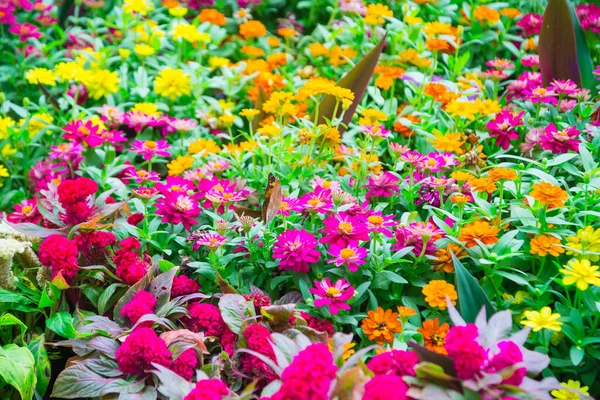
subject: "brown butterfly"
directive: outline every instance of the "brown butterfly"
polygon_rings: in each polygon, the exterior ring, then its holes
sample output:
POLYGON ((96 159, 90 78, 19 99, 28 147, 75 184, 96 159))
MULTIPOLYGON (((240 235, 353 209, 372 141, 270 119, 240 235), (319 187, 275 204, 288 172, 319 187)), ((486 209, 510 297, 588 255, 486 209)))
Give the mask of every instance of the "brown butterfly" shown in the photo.
POLYGON ((268 181, 261 210, 254 210, 240 206, 235 206, 235 211, 238 216, 246 215, 258 219, 262 219, 265 223, 269 223, 275 216, 278 212, 281 206, 282 196, 280 180, 271 173, 268 175, 268 181))

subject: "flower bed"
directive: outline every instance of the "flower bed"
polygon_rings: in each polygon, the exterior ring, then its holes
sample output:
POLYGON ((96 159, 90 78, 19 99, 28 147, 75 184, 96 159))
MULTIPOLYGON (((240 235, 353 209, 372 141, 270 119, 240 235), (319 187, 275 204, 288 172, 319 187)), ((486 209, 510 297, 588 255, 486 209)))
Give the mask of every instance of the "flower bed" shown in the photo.
POLYGON ((600 325, 600 117, 594 67, 599 63, 600 6, 566 0, 489 2, 458 0, 420 0, 374 3, 351 0, 282 1, 278 0, 152 0, 39 2, 2 0, 0 6, 1 51, 0 80, 0 388, 1 398, 204 399, 392 399, 581 399, 599 395, 600 325))

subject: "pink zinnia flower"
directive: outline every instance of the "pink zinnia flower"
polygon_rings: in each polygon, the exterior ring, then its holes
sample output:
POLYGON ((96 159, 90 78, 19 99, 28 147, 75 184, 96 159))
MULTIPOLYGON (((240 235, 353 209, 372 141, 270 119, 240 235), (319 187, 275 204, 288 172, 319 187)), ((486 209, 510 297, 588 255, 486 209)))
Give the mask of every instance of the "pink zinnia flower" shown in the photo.
POLYGON ((422 162, 426 159, 426 156, 416 151, 411 150, 400 155, 400 160, 406 163, 412 164, 413 165, 417 165, 422 162))
POLYGON ((278 212, 279 215, 287 216, 291 216, 291 211, 299 212, 303 210, 299 203, 299 199, 295 198, 291 198, 284 196, 282 196, 282 198, 279 211, 278 212))
POLYGON ((524 57, 521 61, 523 66, 528 67, 539 67, 540 63, 538 54, 534 54, 532 55, 528 55, 524 57))
POLYGON ((20 24, 16 23, 11 26, 8 31, 13 34, 18 35, 21 42, 24 42, 29 39, 39 39, 42 35, 37 26, 27 23, 20 24))
POLYGON ((140 169, 136 171, 130 171, 125 175, 125 179, 130 179, 135 181, 140 184, 148 182, 157 182, 161 179, 156 171, 149 172, 143 169, 140 169))
POLYGON ((541 30, 543 20, 543 16, 533 13, 527 13, 516 25, 523 30, 526 36, 530 36, 539 34, 541 30))
POLYGON ((569 79, 565 80, 557 80, 555 79, 550 85, 556 93, 564 95, 573 95, 577 93, 579 89, 575 83, 569 79))
POLYGON ((15 8, 14 10, 14 5, 10 3, 4 3, 0 4, 0 24, 9 25, 13 24, 16 20, 16 18, 14 14, 15 8))
POLYGON ((199 223, 195 219, 200 213, 198 202, 186 194, 168 193, 164 193, 162 198, 159 199, 155 204, 156 210, 156 214, 162 216, 162 222, 175 224, 182 223, 185 229, 189 231, 192 225, 195 225, 199 223))
POLYGON ((525 93, 525 98, 535 104, 538 103, 552 104, 555 105, 557 104, 557 100, 556 96, 557 94, 554 90, 541 87, 536 87, 536 88, 525 90, 524 95, 525 93))
POLYGON ((279 269, 284 270, 292 270, 296 272, 308 273, 310 269, 310 265, 318 262, 321 256, 320 252, 316 250, 317 242, 315 236, 303 230, 293 229, 288 229, 280 234, 277 238, 273 247, 273 258, 280 259, 279 269))
POLYGON ((313 212, 324 214, 330 211, 333 206, 332 196, 332 192, 328 189, 324 189, 321 187, 317 187, 313 192, 305 194, 300 197, 300 202, 302 207, 304 211, 313 212))
POLYGON ((553 123, 552 123, 545 128, 545 133, 541 136, 540 147, 546 150, 551 150, 553 154, 566 153, 570 151, 577 152, 579 147, 579 141, 573 138, 579 137, 580 133, 575 127, 569 127, 559 131, 553 123))
POLYGON ((342 278, 337 281, 332 285, 329 278, 325 278, 321 282, 314 280, 315 288, 311 288, 309 292, 317 296, 313 304, 317 307, 323 307, 328 306, 331 313, 337 315, 340 309, 349 310, 352 308, 346 303, 354 294, 354 289, 351 284, 346 281, 342 278))
POLYGON ((208 161, 205 167, 206 170, 211 172, 215 174, 220 174, 227 170, 230 166, 231 165, 228 161, 221 159, 222 160, 212 161, 208 161))
MULTIPOLYGON (((498 343, 499 353, 494 355, 485 368, 487 372, 493 373, 502 371, 515 365, 523 362, 523 355, 518 345, 510 341, 502 341, 498 343)), ((522 382, 527 372, 526 368, 522 367, 515 370, 510 377, 505 377, 502 383, 508 385, 519 386, 522 382)))
POLYGON ((38 224, 43 218, 38 209, 37 204, 35 196, 33 199, 26 199, 17 204, 14 205, 15 212, 7 215, 7 221, 14 223, 22 223, 27 222, 35 224, 38 224))
POLYGON ((83 159, 82 154, 85 148, 80 143, 74 142, 69 142, 65 143, 62 143, 57 146, 50 146, 51 151, 49 155, 49 159, 58 159, 66 163, 71 165, 73 169, 77 169, 78 165, 83 159))
POLYGON ((153 127, 157 125, 157 121, 156 117, 148 115, 144 113, 137 111, 131 111, 123 114, 122 118, 124 123, 137 132, 142 131, 145 127, 149 126, 153 127))
POLYGON ((404 145, 401 145, 397 143, 389 143, 389 147, 390 151, 396 155, 400 155, 406 153, 410 151, 410 148, 404 145))
POLYGON ((209 251, 213 252, 228 242, 227 238, 217 233, 205 233, 196 238, 193 245, 193 250, 196 251, 202 246, 208 247, 209 251))
POLYGON ((356 245, 360 241, 369 241, 370 239, 367 225, 366 224, 363 219, 342 212, 330 216, 324 220, 325 228, 320 231, 327 234, 321 238, 320 243, 331 243, 331 245, 336 245, 340 247, 345 247, 351 244, 356 245))
POLYGON ((514 69, 515 67, 514 63, 513 63, 509 60, 496 58, 496 59, 485 62, 487 66, 501 70, 504 69, 514 69))
POLYGON ((159 194, 158 190, 154 188, 139 187, 137 188, 132 189, 133 194, 137 195, 136 196, 146 200, 150 199, 159 194))
POLYGON ((103 141, 99 133, 100 128, 91 121, 74 120, 66 125, 63 129, 64 133, 62 138, 79 143, 86 143, 90 147, 96 147, 101 145, 103 141))
POLYGON ((151 160, 154 155, 165 157, 168 157, 172 154, 166 151, 170 146, 165 140, 153 141, 149 140, 145 141, 136 140, 132 142, 132 147, 129 149, 134 151, 143 156, 146 161, 151 160))
POLYGON ((358 272, 358 265, 363 265, 367 262, 363 259, 365 259, 367 255, 367 251, 365 248, 359 247, 355 245, 349 245, 345 247, 340 247, 336 245, 331 245, 331 250, 327 253, 336 258, 328 260, 328 263, 335 263, 336 266, 346 265, 351 272, 358 272))
POLYGON ((168 133, 178 132, 185 133, 190 131, 194 129, 199 125, 197 121, 185 118, 181 119, 175 118, 171 118, 167 120, 166 129, 168 133))
POLYGON ((495 145, 503 148, 501 149, 508 150, 511 141, 519 138, 519 134, 515 129, 516 127, 524 125, 522 119, 524 112, 516 114, 508 110, 503 110, 497 114, 495 118, 486 125, 486 127, 490 132, 490 137, 496 137, 495 145))
POLYGON ((189 194, 189 191, 195 190, 195 186, 192 181, 176 176, 168 176, 165 183, 160 183, 155 185, 155 187, 161 194, 166 195, 169 193, 174 194, 189 194))
POLYGON ((318 176, 315 176, 309 183, 310 186, 315 190, 320 187, 320 188, 333 191, 339 189, 340 189, 341 183, 339 182, 326 180, 318 176))
POLYGON ((436 241, 444 236, 444 232, 431 223, 427 222, 414 222, 406 226, 399 226, 395 234, 396 238, 396 242, 393 246, 394 250, 398 251, 408 247, 413 247, 412 251, 414 255, 418 257, 422 254, 434 256, 436 249, 435 241, 436 241), (422 249, 426 242, 426 249, 422 249))
POLYGON ((367 200, 372 197, 391 197, 399 192, 399 187, 400 179, 390 172, 385 171, 377 175, 372 175, 367 178, 368 184, 362 187, 369 189, 366 195, 367 200))
POLYGON ((384 139, 388 138, 391 132, 391 131, 387 129, 382 125, 368 125, 362 127, 361 132, 375 138, 379 138, 384 139))
POLYGON ((378 232, 383 234, 388 237, 394 236, 389 228, 393 228, 397 226, 397 222, 395 221, 393 215, 388 216, 384 216, 382 212, 378 211, 371 211, 367 218, 367 226, 370 232, 378 232))

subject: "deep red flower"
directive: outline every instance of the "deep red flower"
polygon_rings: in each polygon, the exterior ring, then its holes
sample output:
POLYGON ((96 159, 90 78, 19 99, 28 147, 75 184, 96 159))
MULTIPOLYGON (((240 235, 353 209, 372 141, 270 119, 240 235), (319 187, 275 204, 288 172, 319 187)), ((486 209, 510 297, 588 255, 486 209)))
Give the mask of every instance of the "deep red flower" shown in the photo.
MULTIPOLYGON (((275 361, 275 354, 271 342, 271 337, 269 329, 259 324, 252 324, 245 329, 243 333, 247 343, 247 348, 262 354, 275 361)), ((243 370, 252 377, 262 378, 266 379, 267 383, 277 379, 277 374, 261 360, 254 356, 249 354, 244 354, 241 361, 243 370)))
POLYGON ((151 328, 141 327, 137 327, 126 339, 116 352, 116 358, 118 365, 120 371, 126 374, 144 375, 147 370, 153 369, 152 363, 156 363, 164 366, 170 368, 172 364, 172 356, 164 340, 158 337, 156 333, 151 328))
MULTIPOLYGON (((143 316, 147 314, 152 314, 156 305, 156 299, 150 292, 144 291, 138 291, 128 303, 124 305, 121 311, 121 316, 129 319, 133 325, 143 316)), ((142 324, 152 326, 152 321, 147 321, 142 324)))
POLYGON ((76 243, 63 236, 57 235, 50 235, 41 243, 38 252, 38 256, 41 263, 52 270, 52 278, 54 278, 60 273, 68 284, 76 275, 79 268, 77 257, 79 253, 77 247, 76 243))
POLYGON ((229 395, 229 390, 226 384, 219 380, 215 379, 205 379, 197 382, 195 387, 183 400, 222 400, 224 395, 225 396, 229 395))
POLYGON ((223 320, 219 308, 211 304, 196 302, 188 305, 189 317, 182 318, 182 322, 191 330, 195 332, 203 332, 207 336, 221 337, 227 327, 227 326, 223 320))

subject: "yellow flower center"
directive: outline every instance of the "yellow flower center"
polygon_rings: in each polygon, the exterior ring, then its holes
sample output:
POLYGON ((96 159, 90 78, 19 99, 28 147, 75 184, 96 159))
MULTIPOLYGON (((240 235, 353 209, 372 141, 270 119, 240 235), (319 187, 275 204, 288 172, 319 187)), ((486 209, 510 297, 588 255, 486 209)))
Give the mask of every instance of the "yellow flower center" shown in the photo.
POLYGON ((354 256, 355 255, 355 251, 349 248, 345 248, 340 251, 340 257, 345 260, 347 260, 354 256))
POLYGON ((443 346, 445 343, 445 336, 444 336, 437 334, 433 334, 431 337, 431 341, 433 345, 438 346, 443 346))
POLYGON ((28 205, 22 208, 21 213, 24 215, 29 214, 33 209, 33 207, 28 205))
POLYGON ((327 297, 332 298, 341 293, 339 290, 334 287, 329 287, 326 293, 327 297))
POLYGON ((343 222, 338 225, 338 230, 340 233, 349 234, 352 232, 353 228, 351 224, 347 222, 343 222))
POLYGON ((90 131, 89 129, 83 126, 82 126, 77 129, 78 132, 85 136, 89 136, 91 132, 90 131))
POLYGON ((380 216, 369 216, 368 218, 368 222, 373 225, 381 225, 383 222, 384 221, 382 217, 380 216))
POLYGON ((308 200, 307 203, 314 207, 315 206, 319 205, 321 203, 320 200, 316 199, 310 199, 312 200, 308 200))
POLYGON ((155 149, 157 146, 157 142, 153 141, 145 141, 144 146, 147 149, 155 149))
POLYGON ((327 181, 323 181, 321 184, 322 187, 326 189, 329 189, 331 186, 331 182, 327 181))

